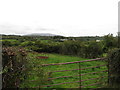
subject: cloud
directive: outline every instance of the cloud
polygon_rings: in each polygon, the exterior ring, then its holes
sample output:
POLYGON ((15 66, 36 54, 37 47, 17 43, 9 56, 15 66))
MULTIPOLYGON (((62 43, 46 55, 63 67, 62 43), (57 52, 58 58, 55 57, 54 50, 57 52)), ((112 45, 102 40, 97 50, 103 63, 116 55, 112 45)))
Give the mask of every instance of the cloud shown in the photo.
POLYGON ((49 33, 54 31, 58 31, 54 29, 51 29, 45 28, 38 26, 35 27, 31 26, 27 26, 19 25, 5 24, 1 24, 0 27, 0 33, 3 34, 23 34, 21 35, 26 34, 35 33, 39 33, 43 32, 44 33, 48 33, 49 31, 49 33))
POLYGON ((50 29, 43 28, 39 27, 38 27, 34 30, 39 31, 50 31, 50 29))
POLYGON ((7 34, 24 34, 29 32, 29 30, 31 30, 29 27, 25 26, 21 26, 9 24, 4 24, 6 25, 0 25, 0 33, 7 34))

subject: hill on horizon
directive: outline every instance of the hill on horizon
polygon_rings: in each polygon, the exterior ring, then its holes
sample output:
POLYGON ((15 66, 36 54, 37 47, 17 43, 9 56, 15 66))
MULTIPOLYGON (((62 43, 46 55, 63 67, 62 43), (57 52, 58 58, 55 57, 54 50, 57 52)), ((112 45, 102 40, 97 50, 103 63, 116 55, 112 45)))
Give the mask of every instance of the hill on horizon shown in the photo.
POLYGON ((26 36, 60 36, 62 35, 58 35, 49 33, 34 33, 30 34, 23 35, 26 36))

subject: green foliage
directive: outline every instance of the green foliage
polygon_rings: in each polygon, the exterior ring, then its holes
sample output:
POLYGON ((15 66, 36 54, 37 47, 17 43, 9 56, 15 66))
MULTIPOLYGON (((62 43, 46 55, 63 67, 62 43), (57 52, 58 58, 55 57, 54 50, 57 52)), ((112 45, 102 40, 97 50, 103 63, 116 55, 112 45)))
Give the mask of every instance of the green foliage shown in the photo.
POLYGON ((42 86, 40 85, 43 85, 44 83, 44 85, 48 83, 47 78, 48 80, 48 76, 46 70, 45 71, 41 65, 43 62, 39 59, 35 58, 37 57, 37 53, 34 52, 32 55, 32 52, 31 52, 27 54, 29 55, 28 56, 27 69, 28 70, 27 73, 26 79, 20 84, 20 88, 30 88, 37 87, 35 88, 39 87, 38 88, 42 86))
POLYGON ((42 65, 41 67, 42 62, 39 60, 37 59, 36 61, 36 57, 35 54, 31 55, 28 53, 22 48, 10 47, 6 47, 8 48, 3 48, 2 56, 3 68, 2 78, 3 80, 3 88, 30 88, 35 86, 36 85, 42 86, 40 85, 45 84, 47 83, 47 76, 44 70, 43 69, 42 65), (31 83, 31 81, 29 82, 26 80, 33 80, 31 79, 35 79, 39 80, 34 83, 36 84, 31 83))
MULTIPOLYGON (((77 76, 80 72, 77 70, 76 71, 72 71, 58 72, 51 73, 48 78, 52 78, 64 76, 74 76, 72 77, 61 78, 57 79, 51 80, 47 82, 45 82, 47 83, 42 85, 46 85, 55 84, 69 82, 79 81, 79 76, 77 76)), ((44 59, 40 60, 39 61, 39 62, 36 62, 37 64, 41 62, 44 64, 48 64, 61 63, 71 62, 78 61, 89 60, 87 59, 73 56, 56 54, 46 54, 44 55, 49 56, 49 58, 45 60, 44 59)), ((81 74, 86 74, 88 74, 83 76, 81 76, 82 80, 90 79, 93 78, 97 78, 104 75, 105 76, 107 76, 107 72, 101 72, 99 71, 106 70, 107 70, 107 66, 104 66, 99 68, 94 68, 94 71, 93 70, 93 69, 91 69, 81 70, 81 74), (100 73, 93 74, 89 74, 86 73, 93 73, 91 72, 98 72, 100 73)), ((63 70, 79 69, 79 65, 78 63, 74 63, 74 64, 63 65, 59 65, 47 66, 42 69, 46 71, 46 73, 49 72, 63 70)), ((96 80, 84 81, 82 83, 83 86, 85 86, 89 84, 100 82, 101 82, 103 83, 99 85, 89 86, 84 88, 95 88, 100 87, 105 85, 107 81, 107 77, 105 78, 101 78, 96 80)), ((86 68, 99 65, 103 65, 107 63, 103 61, 93 61, 91 62, 84 62, 80 64, 81 66, 81 68, 86 68)), ((75 82, 77 83, 71 83, 60 85, 59 85, 48 87, 45 88, 74 88, 79 87, 80 83, 78 82, 79 83, 75 82)), ((36 53, 36 54, 33 55, 37 56, 42 56, 42 54, 36 53)), ((38 65, 34 66, 37 67, 37 66, 38 65)), ((37 61, 37 59, 35 60, 37 61)))
POLYGON ((103 53, 102 44, 98 42, 92 41, 88 43, 84 43, 76 41, 65 41, 67 42, 63 42, 63 44, 61 46, 60 52, 61 54, 72 55, 78 56, 86 58, 93 58, 100 57, 103 53))
POLYGON ((30 41, 24 41, 26 42, 22 42, 19 46, 21 46, 25 47, 34 45, 34 42, 30 41))
POLYGON ((8 46, 12 46, 11 42, 9 41, 2 41, 2 45, 6 47, 8 46))
POLYGON ((43 52, 52 53, 50 52, 55 53, 59 53, 59 43, 53 43, 51 42, 47 43, 39 41, 35 41, 34 45, 30 45, 30 47, 29 48, 34 51, 39 52, 43 52))
POLYGON ((39 37, 23 36, 5 36, 7 37, 3 36, 8 40, 3 40, 3 46, 20 46, 25 48, 29 51, 43 52, 52 53, 57 53, 61 54, 70 55, 78 56, 86 58, 93 58, 100 57, 104 54, 108 52, 108 50, 113 49, 111 48, 116 48, 118 45, 118 41, 117 37, 113 37, 113 35, 112 34, 108 34, 103 37, 97 37, 99 36, 93 37, 65 37, 61 36, 47 37, 41 36, 43 37, 39 37), (66 38, 66 41, 59 42, 59 41, 64 38, 66 38), (102 40, 98 42, 95 41, 98 40, 102 40), (14 38, 15 41, 11 40, 14 38), (91 40, 86 40, 89 39, 91 40))
POLYGON ((3 48, 2 53, 2 58, 3 68, 3 72, 2 76, 3 82, 2 81, 3 85, 3 88, 15 88, 19 87, 19 85, 24 79, 24 77, 26 73, 26 66, 27 60, 26 58, 27 54, 24 49, 19 48, 7 47, 8 48, 3 48))
POLYGON ((104 52, 108 52, 109 49, 116 48, 118 44, 118 40, 117 37, 113 37, 113 34, 107 34, 109 35, 105 35, 103 40, 104 48, 104 52))
POLYGON ((119 87, 120 89, 120 47, 119 49, 117 48, 112 50, 111 50, 108 55, 109 67, 109 85, 112 87, 117 87, 118 88, 119 87))
POLYGON ((103 53, 103 46, 101 42, 97 42, 93 41, 90 42, 90 40, 88 43, 84 43, 79 41, 75 41, 69 40, 71 41, 65 41, 61 43, 55 42, 51 42, 47 43, 39 41, 32 42, 28 41, 21 43, 21 47, 22 46, 29 48, 29 49, 37 52, 41 52, 54 53, 58 53, 67 55, 71 55, 78 56, 86 58, 93 58, 100 57, 103 53))
POLYGON ((15 46, 19 46, 20 44, 21 43, 17 40, 2 40, 2 46, 7 47, 15 46))
POLYGON ((102 44, 99 42, 92 41, 90 42, 82 48, 84 49, 83 52, 85 55, 84 57, 87 58, 95 58, 100 57, 103 53, 102 44))
POLYGON ((54 36, 53 39, 64 39, 66 37, 60 36, 54 36))
POLYGON ((78 53, 81 54, 79 53, 81 48, 82 47, 81 42, 73 41, 66 41, 62 43, 60 51, 61 54, 72 55, 76 55, 77 57, 78 53))

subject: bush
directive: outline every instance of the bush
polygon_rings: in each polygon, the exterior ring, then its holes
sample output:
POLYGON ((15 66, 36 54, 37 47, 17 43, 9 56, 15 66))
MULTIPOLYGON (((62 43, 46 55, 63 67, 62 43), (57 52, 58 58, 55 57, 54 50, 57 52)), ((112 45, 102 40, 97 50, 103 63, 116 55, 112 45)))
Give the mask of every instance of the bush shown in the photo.
POLYGON ((3 88, 15 88, 19 87, 20 81, 21 83, 24 79, 25 74, 26 70, 26 67, 25 66, 27 62, 26 58, 27 54, 24 49, 19 48, 7 47, 8 48, 3 48, 2 53, 3 70, 2 78, 3 88))
POLYGON ((34 47, 34 42, 30 41, 27 41, 23 42, 19 45, 24 47, 31 46, 33 45, 34 47))
POLYGON ((107 34, 109 35, 105 35, 103 40, 104 50, 105 53, 109 51, 109 49, 112 49, 117 47, 118 45, 118 38, 117 37, 113 37, 113 34, 107 34))
POLYGON ((114 49, 110 51, 108 55, 109 69, 109 83, 110 87, 117 88, 115 87, 119 88, 118 87, 120 88, 120 49, 114 49))
POLYGON ((88 43, 84 43, 76 41, 66 41, 64 42, 63 42, 61 46, 60 51, 61 54, 72 55, 78 56, 86 58, 96 58, 102 56, 103 53, 102 44, 99 42, 92 41, 88 43))
POLYGON ((71 55, 75 55, 76 56, 81 54, 80 49, 81 51, 82 44, 80 42, 74 41, 67 41, 63 42, 60 49, 60 53, 62 54, 71 55))
POLYGON ((31 42, 30 41, 24 42, 20 45, 28 48, 26 49, 32 50, 38 52, 54 53, 58 53, 67 55, 71 55, 78 56, 86 58, 94 58, 101 57, 103 53, 103 46, 101 42, 89 41, 85 42, 75 41, 69 40, 71 41, 65 41, 61 43, 59 42, 60 43, 56 42, 51 42, 47 43, 39 41, 31 42))
POLYGON ((2 41, 2 46, 7 47, 8 46, 12 46, 12 43, 9 41, 2 41))
POLYGON ((83 47, 83 51, 85 59, 86 58, 96 58, 102 56, 103 52, 102 44, 99 42, 92 41, 90 42, 86 45, 83 47))
POLYGON ((33 45, 29 47, 30 49, 37 52, 41 52, 54 53, 59 53, 59 51, 60 45, 58 43, 54 43, 50 42, 49 43, 45 43, 38 41, 36 41, 34 45, 33 47, 33 45))

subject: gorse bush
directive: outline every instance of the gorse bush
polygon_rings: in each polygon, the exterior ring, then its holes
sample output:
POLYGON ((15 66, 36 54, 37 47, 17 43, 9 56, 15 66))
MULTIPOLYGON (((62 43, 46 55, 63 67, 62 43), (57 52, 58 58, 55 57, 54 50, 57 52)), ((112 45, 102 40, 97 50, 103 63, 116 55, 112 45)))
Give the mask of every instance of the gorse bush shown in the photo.
POLYGON ((3 48, 2 51, 2 55, 3 71, 2 78, 3 88, 15 88, 19 87, 19 85, 24 79, 26 72, 27 57, 26 59, 27 55, 27 54, 25 50, 21 48, 6 47, 8 48, 3 48))

